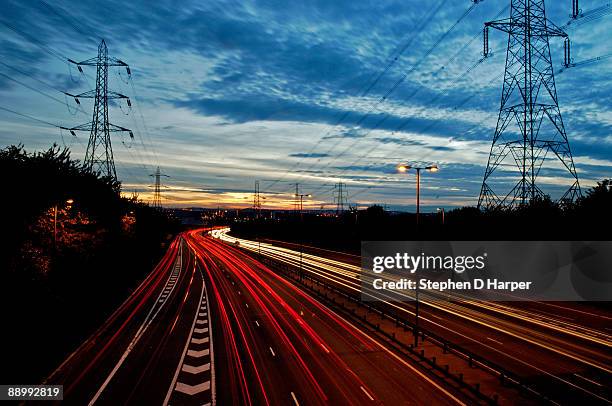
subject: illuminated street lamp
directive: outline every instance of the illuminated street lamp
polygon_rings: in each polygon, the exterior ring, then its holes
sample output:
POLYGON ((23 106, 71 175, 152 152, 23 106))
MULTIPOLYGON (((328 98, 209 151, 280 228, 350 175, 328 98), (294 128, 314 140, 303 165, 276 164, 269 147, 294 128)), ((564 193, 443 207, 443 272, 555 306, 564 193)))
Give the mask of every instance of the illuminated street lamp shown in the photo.
POLYGON ((437 212, 442 214, 441 215, 442 225, 446 224, 445 223, 445 209, 443 208, 437 208, 437 212))
MULTIPOLYGON (((309 198, 313 196, 310 194, 301 194, 295 193, 294 197, 299 198, 300 223, 300 227, 303 227, 303 201, 304 197, 305 197, 309 198)), ((303 236, 300 240, 300 279, 304 278, 303 277, 303 236)))
MULTIPOLYGON (((419 223, 420 209, 420 176, 421 170, 425 170, 431 172, 435 172, 439 171, 439 167, 436 164, 423 167, 416 167, 409 165, 405 164, 401 164, 397 166, 397 171, 400 173, 405 173, 412 169, 416 170, 416 223, 418 228, 419 223)), ((419 281, 417 277, 417 282, 415 296, 415 318, 414 341, 414 347, 418 346, 419 322, 419 281)))
POLYGON ((397 171, 400 173, 405 173, 412 169, 416 170, 417 175, 416 180, 417 185, 416 188, 416 224, 419 225, 420 207, 420 176, 421 170, 425 170, 430 172, 434 172, 434 173, 439 171, 439 167, 435 164, 424 167, 416 167, 409 165, 405 164, 401 164, 397 166, 397 171))
MULTIPOLYGON (((58 208, 56 203, 54 206, 54 224, 53 237, 54 247, 56 247, 57 241, 57 216, 58 208)), ((71 198, 66 200, 66 204, 70 209, 70 207, 74 202, 75 201, 71 198)))

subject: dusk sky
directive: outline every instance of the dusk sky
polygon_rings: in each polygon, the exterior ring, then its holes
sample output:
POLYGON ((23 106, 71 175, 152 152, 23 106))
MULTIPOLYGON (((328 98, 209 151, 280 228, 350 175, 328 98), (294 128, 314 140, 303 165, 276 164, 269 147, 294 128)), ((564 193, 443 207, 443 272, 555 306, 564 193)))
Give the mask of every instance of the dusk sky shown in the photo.
MULTIPOLYGON (((133 109, 118 103, 110 107, 110 122, 134 130, 134 141, 125 134, 112 134, 117 173, 126 194, 136 191, 144 201, 151 198, 151 176, 158 164, 166 175, 163 205, 178 207, 212 206, 235 207, 251 205, 254 181, 259 180, 265 207, 291 207, 296 182, 300 183, 300 193, 312 193, 306 208, 333 207, 333 185, 341 181, 347 184, 349 201, 364 206, 376 203, 399 209, 414 210, 414 174, 396 174, 398 162, 439 164, 439 173, 423 175, 423 204, 428 209, 476 204, 498 114, 507 39, 504 33, 491 31, 490 46, 494 55, 477 65, 482 56, 482 28, 485 21, 509 16, 509 0, 485 0, 472 7, 471 0, 326 1, 50 1, 2 1, 0 20, 0 107, 68 128, 91 121, 92 100, 82 100, 82 111, 76 111, 75 101, 59 92, 82 93, 95 85, 95 67, 84 67, 85 77, 62 59, 81 61, 95 56, 101 37, 108 43, 109 54, 128 63, 133 71, 131 84, 124 69, 111 68, 109 87, 132 98, 133 109), (395 63, 377 81, 373 80, 397 57, 395 63), (378 101, 399 83, 382 103, 378 101)), ((563 70, 563 40, 550 39, 559 102, 583 190, 612 174, 612 58, 563 70)), ((74 158, 84 159, 89 132, 81 132, 75 137, 52 126, 0 109, 0 146, 22 143, 30 151, 48 149, 53 143, 70 146, 74 158)), ((612 15, 568 23, 571 1, 547 1, 547 16, 571 35, 574 62, 611 54, 612 15)), ((540 184, 554 193, 562 182, 554 171, 542 175, 540 184)), ((607 3, 601 0, 580 2, 585 14, 607 3)))

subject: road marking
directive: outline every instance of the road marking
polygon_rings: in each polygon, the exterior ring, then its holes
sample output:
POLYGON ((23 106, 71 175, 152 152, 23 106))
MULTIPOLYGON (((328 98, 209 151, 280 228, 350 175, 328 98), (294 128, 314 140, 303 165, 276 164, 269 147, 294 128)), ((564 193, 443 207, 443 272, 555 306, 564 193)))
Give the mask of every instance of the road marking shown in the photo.
POLYGON ((274 356, 275 358, 275 353, 273 349, 271 348, 273 347, 269 347, 270 351, 273 357, 274 356))
POLYGON ((336 312, 330 309, 327 310, 332 313, 349 325, 353 327, 353 329, 375 344, 394 358, 402 364, 413 371, 418 375, 458 404, 466 406, 466 404, 455 396, 450 392, 429 377, 412 365, 404 360, 399 356, 390 350, 377 340, 367 334, 354 325, 354 324, 345 318, 341 316, 336 312))
POLYGON ((485 337, 489 340, 492 341, 501 345, 505 345, 503 343, 497 340, 493 339, 489 337, 485 337))
POLYGON ((206 317, 207 315, 207 313, 206 312, 205 312, 198 313, 198 316, 201 317, 206 317))
POLYGON ((249 306, 248 303, 245 303, 245 305, 248 309, 249 306))
POLYGON ((194 395, 210 389, 211 385, 210 386, 210 381, 207 381, 194 386, 186 384, 177 381, 175 390, 190 395, 194 395))
POLYGON ((193 338, 191 339, 191 343, 198 344, 208 343, 209 341, 209 337, 206 337, 202 338, 193 338))
POLYGON ((206 371, 210 370, 210 363, 208 363, 198 366, 192 366, 187 364, 183 364, 181 370, 192 374, 197 374, 206 371))
POLYGON ((208 355, 209 355, 209 349, 205 349, 201 350, 188 350, 187 355, 198 358, 201 357, 208 355))
MULTIPOLYGON (((163 307, 166 301, 161 296, 163 291, 158 294, 159 301, 158 299, 157 303, 163 303, 158 306, 154 304, 149 311, 143 322, 130 342, 121 357, 87 405, 92 406, 98 399, 113 378, 116 373, 126 360, 128 356, 157 316, 163 307), (154 312, 156 308, 158 309, 154 312)), ((180 242, 178 248, 179 252, 176 258, 175 268, 182 269, 182 248, 183 246, 180 242)), ((168 280, 165 284, 169 284, 168 280)), ((174 289, 174 284, 171 288, 174 289)))
POLYGON ((291 396, 293 400, 294 401, 296 406, 299 406, 300 405, 297 399, 295 394, 293 393, 295 392, 291 392, 291 396))
POLYGON ((321 346, 326 352, 327 353, 329 354, 331 352, 325 347, 326 346, 321 343, 320 346, 321 344, 321 346))
POLYGON ((260 326, 257 320, 255 322, 257 326, 257 327, 261 327, 260 326))
POLYGON ((361 390, 366 394, 369 399, 373 401, 374 399, 366 390, 363 386, 360 386, 361 390))
MULTIPOLYGON (((178 391, 192 395, 210 389, 211 402, 205 404, 210 405, 216 405, 215 375, 212 334, 202 338, 194 338, 193 334, 209 333, 209 327, 196 328, 196 323, 199 319, 200 315, 198 310, 194 317, 190 333, 183 350, 182 355, 163 403, 163 406, 167 406, 174 391, 178 391), (180 372, 195 374, 210 370, 210 381, 200 383, 199 385, 191 386, 178 381, 180 372), (184 363, 186 355, 199 357, 205 355, 209 355, 210 362, 197 366, 188 365, 184 363), (201 344, 209 341, 209 349, 199 351, 189 350, 190 344, 201 344)), ((202 288, 200 298, 200 303, 205 303, 207 292, 204 276, 200 268, 199 270, 202 280, 202 288)))
POLYGON ((195 323, 199 325, 205 324, 204 325, 208 324, 208 320, 204 319, 203 320, 199 320, 195 323))
POLYGON ((576 373, 574 373, 575 376, 589 382, 599 386, 603 386, 604 385, 600 383, 595 381, 582 376, 576 373))

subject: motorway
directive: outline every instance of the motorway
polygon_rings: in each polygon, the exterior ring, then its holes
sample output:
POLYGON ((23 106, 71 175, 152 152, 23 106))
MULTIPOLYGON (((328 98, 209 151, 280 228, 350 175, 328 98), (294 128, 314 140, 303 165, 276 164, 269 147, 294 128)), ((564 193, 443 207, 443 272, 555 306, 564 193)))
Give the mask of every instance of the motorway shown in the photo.
POLYGON ((384 344, 353 325, 239 249, 210 237, 198 230, 184 233, 175 239, 158 265, 131 295, 94 334, 70 355, 44 383, 64 385, 64 404, 133 404, 137 405, 270 404, 314 405, 319 404, 472 404, 478 401, 466 393, 442 382, 390 350, 384 344))
MULTIPOLYGON (((515 373, 548 393, 560 403, 583 400, 609 405, 611 399, 609 391, 612 386, 612 337, 609 333, 611 316, 604 311, 588 309, 561 303, 530 303, 506 302, 502 303, 461 300, 441 300, 432 293, 422 292, 419 322, 423 329, 434 333, 515 373)), ((305 250, 289 243, 252 241, 233 237, 229 234, 229 229, 213 230, 213 235, 221 240, 292 266, 299 267, 314 277, 347 292, 358 295, 361 291, 359 258, 346 254, 312 248, 305 250)), ((405 302, 389 301, 381 304, 387 309, 408 318, 415 318, 414 298, 407 296, 405 302)))

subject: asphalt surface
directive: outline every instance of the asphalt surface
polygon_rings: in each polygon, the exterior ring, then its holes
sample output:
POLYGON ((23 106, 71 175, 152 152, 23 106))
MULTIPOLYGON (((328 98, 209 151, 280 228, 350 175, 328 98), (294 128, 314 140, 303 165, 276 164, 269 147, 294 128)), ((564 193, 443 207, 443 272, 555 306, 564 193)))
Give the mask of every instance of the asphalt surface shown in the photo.
POLYGON ((172 244, 160 263, 133 293, 99 329, 58 367, 44 383, 64 385, 64 404, 75 405, 100 404, 105 405, 280 404, 308 405, 325 404, 473 404, 474 398, 446 385, 390 350, 383 344, 348 322, 242 251, 197 232, 181 234, 172 244))
MULTIPOLYGON (((457 300, 433 300, 435 295, 421 292, 419 325, 425 330, 436 334, 511 371, 546 392, 553 395, 560 403, 586 400, 601 404, 610 404, 612 381, 612 337, 610 333, 611 314, 604 309, 574 303, 508 302, 501 303, 457 300)), ((361 294, 360 271, 360 257, 349 254, 269 240, 262 242, 237 239, 229 235, 227 230, 215 230, 215 235, 226 242, 295 267, 300 266, 310 275, 343 291, 356 295, 361 294)), ((387 311, 392 312, 413 321, 415 317, 415 303, 412 297, 407 297, 405 302, 378 303, 387 311)))

